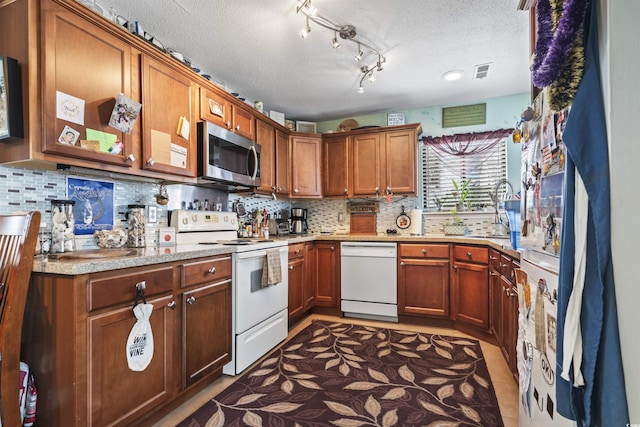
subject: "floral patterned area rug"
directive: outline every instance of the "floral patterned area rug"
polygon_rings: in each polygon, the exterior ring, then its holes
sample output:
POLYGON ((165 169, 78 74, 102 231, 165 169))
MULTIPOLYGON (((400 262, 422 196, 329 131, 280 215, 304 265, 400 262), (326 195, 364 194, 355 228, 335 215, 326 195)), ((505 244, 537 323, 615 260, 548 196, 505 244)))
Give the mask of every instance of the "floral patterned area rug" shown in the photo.
POLYGON ((464 426, 503 426, 497 400, 478 340, 367 326, 316 320, 246 373, 229 387, 182 422, 179 427, 276 426, 420 426, 441 427, 464 426))

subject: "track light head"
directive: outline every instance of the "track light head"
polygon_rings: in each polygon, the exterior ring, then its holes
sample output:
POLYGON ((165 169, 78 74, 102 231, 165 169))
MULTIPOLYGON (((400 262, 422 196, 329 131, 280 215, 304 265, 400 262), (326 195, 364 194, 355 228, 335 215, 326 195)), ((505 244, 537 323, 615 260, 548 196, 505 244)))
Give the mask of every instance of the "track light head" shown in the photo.
POLYGON ((334 32, 334 38, 332 40, 332 47, 335 49, 337 49, 341 47, 341 44, 338 42, 336 32, 334 32))

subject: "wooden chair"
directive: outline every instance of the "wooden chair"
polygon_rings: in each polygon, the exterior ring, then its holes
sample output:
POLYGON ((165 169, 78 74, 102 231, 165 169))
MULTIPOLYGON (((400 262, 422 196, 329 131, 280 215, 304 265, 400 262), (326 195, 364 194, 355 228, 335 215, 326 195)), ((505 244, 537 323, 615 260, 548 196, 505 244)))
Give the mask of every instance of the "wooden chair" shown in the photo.
POLYGON ((33 261, 40 223, 40 212, 35 211, 24 214, 8 215, 0 215, 0 419, 5 427, 21 426, 19 402, 20 357, 22 326, 27 293, 33 266, 33 261))

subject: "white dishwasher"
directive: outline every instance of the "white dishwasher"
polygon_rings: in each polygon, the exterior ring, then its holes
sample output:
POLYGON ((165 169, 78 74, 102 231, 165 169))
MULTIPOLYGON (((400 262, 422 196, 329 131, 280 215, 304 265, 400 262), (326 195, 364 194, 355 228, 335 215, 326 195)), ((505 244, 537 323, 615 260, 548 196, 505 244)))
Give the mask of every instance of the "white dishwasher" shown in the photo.
POLYGON ((369 319, 398 322, 397 305, 397 246, 395 242, 341 242, 341 310, 346 317, 357 317, 369 319))

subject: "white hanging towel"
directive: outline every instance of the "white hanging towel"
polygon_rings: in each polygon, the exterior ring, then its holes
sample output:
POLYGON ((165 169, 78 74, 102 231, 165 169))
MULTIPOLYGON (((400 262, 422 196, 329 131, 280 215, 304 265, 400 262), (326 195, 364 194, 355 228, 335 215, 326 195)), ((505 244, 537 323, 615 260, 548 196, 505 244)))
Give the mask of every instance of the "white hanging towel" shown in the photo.
POLYGON ((143 371, 150 364, 153 357, 154 349, 154 344, 153 335, 149 319, 152 313, 153 304, 136 304, 133 309, 134 314, 137 320, 132 329, 127 340, 126 347, 126 355, 128 363, 128 367, 133 371, 143 371))

